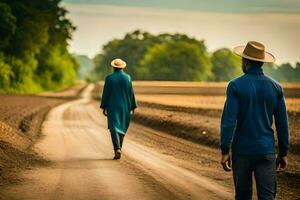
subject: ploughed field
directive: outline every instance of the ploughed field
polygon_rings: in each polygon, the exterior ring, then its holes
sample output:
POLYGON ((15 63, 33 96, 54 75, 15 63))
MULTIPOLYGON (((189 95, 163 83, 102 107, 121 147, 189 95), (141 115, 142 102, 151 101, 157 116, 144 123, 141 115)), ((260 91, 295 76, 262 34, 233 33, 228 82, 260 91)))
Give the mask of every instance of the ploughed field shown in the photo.
MULTIPOLYGON (((135 121, 161 129, 168 132, 171 130, 172 134, 200 143, 208 144, 217 147, 219 144, 219 128, 222 111, 226 97, 225 96, 227 83, 206 83, 184 82, 170 82, 148 81, 138 81, 133 83, 134 88, 139 107, 136 113, 135 121)), ((285 93, 289 122, 291 141, 291 151, 299 153, 300 151, 300 84, 294 83, 282 83, 285 93)), ((101 93, 103 82, 100 82, 96 88, 94 95, 97 99, 101 93)))
MULTIPOLYGON (((134 87, 137 94, 138 100, 142 102, 147 102, 165 105, 196 108, 209 109, 222 109, 224 105, 225 100, 225 96, 227 83, 204 83, 182 82, 135 82, 134 87)), ((285 83, 281 85, 283 85, 285 93, 288 111, 300 111, 300 84, 285 83)))

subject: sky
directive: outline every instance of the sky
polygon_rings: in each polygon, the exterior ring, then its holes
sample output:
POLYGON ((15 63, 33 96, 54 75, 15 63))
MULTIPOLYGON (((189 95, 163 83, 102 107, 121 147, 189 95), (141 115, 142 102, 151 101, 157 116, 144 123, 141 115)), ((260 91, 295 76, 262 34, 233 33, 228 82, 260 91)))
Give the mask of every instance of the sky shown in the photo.
POLYGON ((112 39, 117 38, 123 38, 126 33, 138 29, 156 34, 165 32, 174 33, 183 33, 200 40, 204 39, 209 51, 213 51, 223 47, 233 48, 234 46, 246 44, 250 40, 256 40, 265 44, 267 50, 274 54, 277 59, 276 63, 290 62, 293 63, 300 60, 300 0, 200 0, 102 0, 64 0, 62 4, 69 12, 69 17, 77 28, 70 43, 70 49, 72 53, 88 55, 91 58, 101 51, 102 46, 112 39))

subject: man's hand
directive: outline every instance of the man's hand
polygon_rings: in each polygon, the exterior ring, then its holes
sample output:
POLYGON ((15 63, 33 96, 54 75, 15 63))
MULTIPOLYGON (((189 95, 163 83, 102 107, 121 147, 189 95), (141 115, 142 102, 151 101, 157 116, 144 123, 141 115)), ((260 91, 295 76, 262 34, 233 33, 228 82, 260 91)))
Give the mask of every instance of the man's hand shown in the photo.
POLYGON ((228 172, 229 171, 231 171, 231 158, 229 154, 224 154, 226 155, 222 155, 221 162, 221 164, 224 170, 228 172))
POLYGON ((103 115, 107 116, 107 110, 105 109, 103 109, 103 115))
POLYGON ((284 157, 277 157, 276 160, 276 171, 278 172, 282 172, 286 170, 288 165, 288 161, 287 156, 282 156, 284 157))

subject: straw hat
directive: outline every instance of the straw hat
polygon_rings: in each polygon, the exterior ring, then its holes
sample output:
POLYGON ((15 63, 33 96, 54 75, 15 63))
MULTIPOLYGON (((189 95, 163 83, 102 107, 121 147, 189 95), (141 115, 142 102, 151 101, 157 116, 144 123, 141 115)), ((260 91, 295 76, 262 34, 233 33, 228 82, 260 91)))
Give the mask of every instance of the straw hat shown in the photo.
POLYGON ((270 53, 265 51, 265 46, 262 44, 258 42, 254 41, 249 41, 246 46, 238 46, 233 49, 234 53, 237 54, 237 55, 250 60, 258 61, 262 62, 271 63, 275 61, 275 57, 270 53))
POLYGON ((126 67, 126 62, 121 59, 118 58, 111 61, 111 66, 115 68, 119 68, 122 69, 126 67))

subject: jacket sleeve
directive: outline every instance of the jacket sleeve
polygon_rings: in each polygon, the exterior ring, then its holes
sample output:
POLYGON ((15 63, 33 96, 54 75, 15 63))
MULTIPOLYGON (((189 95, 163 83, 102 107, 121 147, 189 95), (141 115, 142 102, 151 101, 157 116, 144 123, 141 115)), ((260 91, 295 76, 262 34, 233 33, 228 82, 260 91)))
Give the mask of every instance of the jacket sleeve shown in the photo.
POLYGON ((108 78, 106 78, 105 81, 104 87, 103 89, 101 101, 100 108, 105 109, 107 109, 109 101, 111 91, 110 87, 110 83, 108 78))
POLYGON ((226 100, 223 111, 221 121, 221 150, 223 155, 229 153, 229 151, 234 133, 236 126, 238 111, 238 102, 237 89, 234 84, 233 82, 230 82, 227 88, 226 95, 226 100))
POLYGON ((288 151, 289 143, 289 138, 288 123, 288 119, 286 109, 285 99, 283 94, 283 90, 281 89, 277 104, 275 109, 274 112, 275 123, 278 141, 279 151, 279 156, 286 156, 288 151))
POLYGON ((137 104, 135 98, 134 90, 131 82, 130 87, 130 91, 131 105, 131 111, 137 108, 137 104))

